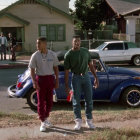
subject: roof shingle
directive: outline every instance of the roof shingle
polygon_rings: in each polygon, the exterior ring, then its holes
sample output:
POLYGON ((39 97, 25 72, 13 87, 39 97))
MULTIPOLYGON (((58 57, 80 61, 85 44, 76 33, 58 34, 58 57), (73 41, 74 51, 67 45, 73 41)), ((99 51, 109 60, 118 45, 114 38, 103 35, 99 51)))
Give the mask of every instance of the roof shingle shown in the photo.
POLYGON ((115 10, 113 11, 117 13, 117 15, 125 15, 134 11, 140 10, 140 0, 106 0, 106 1, 111 8, 112 6, 112 9, 115 10))

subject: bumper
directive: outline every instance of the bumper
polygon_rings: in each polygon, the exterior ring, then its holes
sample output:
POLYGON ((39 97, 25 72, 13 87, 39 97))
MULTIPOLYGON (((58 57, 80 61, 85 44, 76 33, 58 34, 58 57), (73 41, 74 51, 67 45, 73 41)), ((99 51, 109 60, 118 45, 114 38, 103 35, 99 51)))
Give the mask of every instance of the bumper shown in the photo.
POLYGON ((12 85, 8 87, 8 95, 11 97, 17 97, 16 94, 16 85, 12 85))

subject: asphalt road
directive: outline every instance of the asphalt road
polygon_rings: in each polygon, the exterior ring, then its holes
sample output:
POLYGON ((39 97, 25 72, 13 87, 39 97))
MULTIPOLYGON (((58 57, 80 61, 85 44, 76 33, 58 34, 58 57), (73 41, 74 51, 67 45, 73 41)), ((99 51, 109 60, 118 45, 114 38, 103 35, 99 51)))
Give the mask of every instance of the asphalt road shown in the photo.
MULTIPOLYGON (((34 114, 35 112, 31 110, 26 101, 26 99, 14 98, 9 98, 7 92, 8 85, 9 86, 15 83, 16 83, 17 79, 17 75, 22 73, 26 70, 22 68, 23 69, 0 69, 0 112, 4 112, 9 113, 13 112, 29 114, 34 114)), ((140 67, 135 67, 127 65, 121 65, 119 66, 123 67, 121 66, 126 67, 130 69, 135 70, 140 72, 140 67)))
POLYGON ((16 69, 1 69, 0 72, 0 112, 10 113, 14 113, 14 112, 18 113, 33 114, 34 114, 34 111, 31 110, 26 101, 26 99, 14 98, 9 98, 7 92, 7 90, 8 86, 9 86, 16 83, 17 79, 17 76, 25 71, 25 68, 19 69, 20 68, 16 69))

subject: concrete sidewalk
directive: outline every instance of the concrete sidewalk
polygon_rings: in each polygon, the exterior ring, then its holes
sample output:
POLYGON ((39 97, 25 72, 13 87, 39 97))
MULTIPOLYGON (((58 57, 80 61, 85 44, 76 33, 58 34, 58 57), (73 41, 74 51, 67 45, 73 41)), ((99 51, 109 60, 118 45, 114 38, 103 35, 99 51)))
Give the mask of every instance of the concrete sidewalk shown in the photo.
MULTIPOLYGON (((6 60, 0 60, 0 69, 5 69, 16 68, 27 67, 29 62, 29 60, 19 60, 15 61, 9 60, 9 55, 7 55, 6 58, 6 60)), ((10 57, 11 59, 11 56, 10 57)))

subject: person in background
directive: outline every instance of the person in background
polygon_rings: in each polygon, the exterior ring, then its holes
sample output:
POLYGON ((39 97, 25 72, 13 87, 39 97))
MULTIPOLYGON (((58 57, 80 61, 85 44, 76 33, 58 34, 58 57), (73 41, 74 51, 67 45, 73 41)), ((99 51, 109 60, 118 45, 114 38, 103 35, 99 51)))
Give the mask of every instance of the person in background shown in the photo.
POLYGON ((7 43, 7 39, 4 35, 2 31, 1 34, 1 42, 0 40, 1 48, 1 60, 3 60, 3 54, 4 56, 4 60, 6 60, 6 55, 7 43))
POLYGON ((8 35, 8 39, 9 49, 11 50, 12 60, 12 61, 16 61, 16 57, 15 53, 16 47, 16 38, 11 35, 13 34, 9 33, 8 35))
POLYGON ((72 42, 72 49, 69 50, 65 55, 64 59, 65 77, 65 84, 66 92, 68 95, 70 91, 69 84, 69 70, 71 70, 72 74, 72 83, 73 97, 72 101, 73 103, 73 107, 75 118, 75 122, 76 124, 74 128, 76 130, 80 130, 82 124, 81 109, 80 101, 81 99, 81 94, 82 90, 84 92, 85 102, 85 106, 86 122, 86 126, 91 129, 93 129, 96 127, 93 125, 92 118, 93 120, 92 115, 93 106, 92 95, 93 95, 92 90, 91 80, 88 73, 88 67, 95 78, 94 83, 94 87, 97 88, 98 88, 99 84, 98 78, 97 78, 94 66, 93 65, 89 51, 85 48, 80 47, 81 43, 80 37, 78 36, 74 36, 72 42))
POLYGON ((0 51, 1 61, 2 59, 2 53, 1 42, 1 33, 0 36, 0 51))
POLYGON ((48 119, 53 103, 53 89, 59 87, 59 81, 58 76, 59 72, 58 67, 59 63, 58 59, 56 55, 53 51, 47 49, 47 39, 43 37, 41 37, 37 39, 36 45, 38 50, 32 55, 29 63, 29 67, 31 71, 31 76, 33 84, 33 86, 37 91, 38 106, 37 106, 39 117, 41 121, 40 131, 42 132, 46 131, 46 127, 50 127, 52 126, 48 119))

